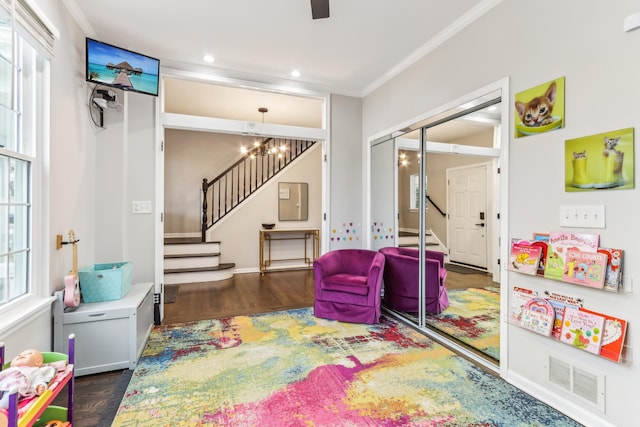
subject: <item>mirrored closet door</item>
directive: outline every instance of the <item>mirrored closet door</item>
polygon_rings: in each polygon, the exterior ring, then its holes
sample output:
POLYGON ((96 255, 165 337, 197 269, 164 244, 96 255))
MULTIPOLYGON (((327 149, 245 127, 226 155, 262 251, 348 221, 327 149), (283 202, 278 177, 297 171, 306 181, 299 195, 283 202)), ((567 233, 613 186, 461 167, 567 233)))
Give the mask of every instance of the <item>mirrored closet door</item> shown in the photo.
POLYGON ((496 91, 422 121, 400 133, 375 141, 371 146, 371 169, 370 186, 372 249, 385 251, 386 265, 383 307, 395 315, 425 331, 434 332, 462 349, 495 365, 499 365, 500 319, 499 295, 498 238, 499 229, 498 210, 500 198, 498 175, 502 112, 500 91, 496 91))

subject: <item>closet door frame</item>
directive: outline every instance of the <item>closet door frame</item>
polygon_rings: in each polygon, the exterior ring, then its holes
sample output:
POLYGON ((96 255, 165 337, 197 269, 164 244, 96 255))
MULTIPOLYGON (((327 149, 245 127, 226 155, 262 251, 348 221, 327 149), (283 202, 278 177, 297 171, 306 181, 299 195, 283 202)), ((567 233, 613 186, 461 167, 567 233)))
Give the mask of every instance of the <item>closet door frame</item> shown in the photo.
MULTIPOLYGON (((496 230, 498 236, 508 236, 508 158, 509 82, 506 78, 451 102, 439 108, 408 121, 398 126, 368 138, 365 156, 365 173, 367 185, 365 215, 367 225, 371 223, 371 210, 373 194, 371 184, 371 153, 372 147, 386 140, 393 139, 397 147, 395 139, 411 131, 420 130, 420 152, 423 160, 428 153, 460 154, 495 159, 500 169, 496 185, 496 194, 500 194, 500 199, 497 203, 497 209, 500 216, 500 223, 496 230), (427 138, 429 128, 494 104, 500 103, 501 125, 498 129, 499 136, 494 139, 494 148, 488 148, 429 142, 427 138)), ((471 351, 445 336, 426 327, 425 322, 423 286, 424 282, 424 255, 425 243, 423 237, 419 240, 420 262, 420 286, 419 294, 420 300, 417 327, 423 333, 441 344, 470 359, 477 364, 506 378, 507 367, 508 329, 500 314, 500 361, 497 365, 471 351)), ((426 198, 425 193, 426 161, 420 164, 420 205, 419 236, 423 235, 426 228, 425 219, 426 198)), ((508 290, 506 269, 495 267, 501 285, 500 313, 508 313, 508 290)), ((506 259, 506 250, 504 245, 499 247, 495 259, 506 259)), ((368 233, 365 240, 368 248, 372 248, 372 233, 368 233)), ((398 215, 396 198, 395 230, 397 242, 397 221, 398 215)), ((389 314, 404 321, 409 320, 388 310, 389 314)), ((397 148, 395 161, 397 165, 397 148)), ((395 179, 397 183, 397 166, 395 179)))

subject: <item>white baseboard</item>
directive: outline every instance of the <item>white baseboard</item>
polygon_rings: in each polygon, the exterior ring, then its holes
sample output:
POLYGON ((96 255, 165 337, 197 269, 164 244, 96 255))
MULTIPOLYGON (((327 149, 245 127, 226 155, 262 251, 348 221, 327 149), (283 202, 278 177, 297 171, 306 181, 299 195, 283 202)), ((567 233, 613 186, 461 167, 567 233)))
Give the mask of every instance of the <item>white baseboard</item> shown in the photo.
POLYGON ((236 268, 234 271, 235 274, 241 274, 254 273, 258 273, 260 272, 259 268, 255 267, 249 267, 245 268, 236 268))

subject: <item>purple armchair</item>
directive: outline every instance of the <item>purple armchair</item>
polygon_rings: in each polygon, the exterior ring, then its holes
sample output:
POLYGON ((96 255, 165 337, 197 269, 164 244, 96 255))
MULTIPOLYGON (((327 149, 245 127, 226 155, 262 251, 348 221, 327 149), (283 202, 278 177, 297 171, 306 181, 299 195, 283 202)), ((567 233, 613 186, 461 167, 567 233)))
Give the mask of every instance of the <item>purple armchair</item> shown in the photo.
MULTIPOLYGON (((384 286, 384 297, 382 302, 388 307, 396 310, 414 313, 418 312, 419 257, 419 253, 417 249, 398 247, 386 247, 379 250, 385 257, 384 286)), ((449 307, 449 302, 445 284, 447 272, 444 266, 444 254, 440 252, 425 250, 425 312, 437 314, 449 307)))
POLYGON ((382 281, 385 259, 383 255, 375 251, 360 249, 344 249, 327 252, 314 261, 315 289, 314 315, 321 318, 337 320, 346 322, 374 324, 379 322, 381 314, 381 293, 382 281))

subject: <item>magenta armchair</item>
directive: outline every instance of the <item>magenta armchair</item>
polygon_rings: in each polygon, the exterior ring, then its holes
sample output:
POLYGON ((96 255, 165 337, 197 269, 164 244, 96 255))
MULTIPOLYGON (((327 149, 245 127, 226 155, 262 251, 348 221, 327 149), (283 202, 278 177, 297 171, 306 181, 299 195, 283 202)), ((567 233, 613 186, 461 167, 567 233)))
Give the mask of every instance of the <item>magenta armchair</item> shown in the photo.
POLYGON ((381 295, 382 281, 385 259, 383 255, 375 251, 360 249, 344 249, 327 252, 314 261, 315 289, 314 315, 321 318, 330 319, 354 323, 374 324, 379 322, 381 314, 381 295))
MULTIPOLYGON (((412 313, 418 312, 419 257, 419 253, 417 249, 398 247, 386 247, 379 250, 385 257, 384 286, 384 298, 382 302, 388 307, 397 310, 412 313)), ((437 314, 449 307, 449 302, 445 284, 447 272, 444 266, 444 254, 441 252, 425 250, 425 312, 437 314)))

